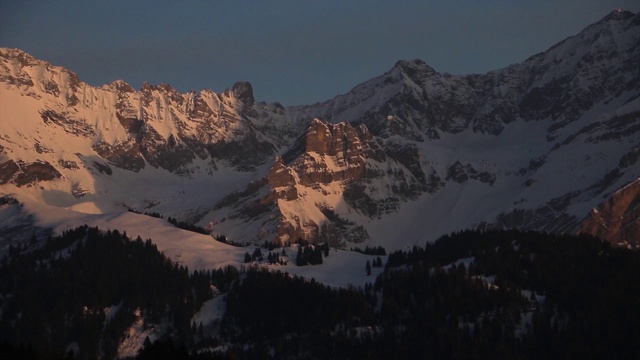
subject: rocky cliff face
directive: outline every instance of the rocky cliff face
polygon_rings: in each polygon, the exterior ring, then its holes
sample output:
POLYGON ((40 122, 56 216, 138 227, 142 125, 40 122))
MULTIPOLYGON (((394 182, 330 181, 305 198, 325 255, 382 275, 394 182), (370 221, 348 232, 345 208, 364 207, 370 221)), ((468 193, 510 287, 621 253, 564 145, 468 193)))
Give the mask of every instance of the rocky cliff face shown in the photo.
MULTIPOLYGON (((256 102, 251 85, 244 81, 219 94, 209 90, 182 94, 168 85, 144 85, 138 91, 120 80, 98 88, 83 83, 71 71, 53 66, 18 50, 0 49, 0 190, 6 193, 25 192, 61 206, 90 200, 105 209, 123 205, 156 211, 205 226, 236 241, 328 241, 336 247, 361 242, 395 248, 431 240, 442 234, 469 227, 534 229, 555 232, 596 231, 594 225, 581 225, 594 207, 640 177, 637 162, 640 150, 640 16, 629 12, 616 11, 576 35, 518 64, 484 74, 452 75, 439 73, 421 60, 399 61, 388 72, 324 103, 293 107, 256 102)), ((620 230, 610 241, 628 241, 620 230)), ((636 212, 629 212, 627 223, 636 212)))
POLYGON ((374 144, 370 142, 371 138, 367 128, 363 126, 356 128, 347 123, 330 124, 317 119, 314 119, 304 135, 299 139, 292 149, 284 155, 285 161, 291 165, 298 172, 302 186, 312 186, 317 183, 328 184, 334 181, 347 181, 359 178, 365 170, 365 162, 366 156, 365 151, 369 151, 374 144))
POLYGON ((271 158, 279 147, 295 134, 276 106, 255 102, 251 85, 247 82, 239 82, 220 95, 208 90, 182 94, 167 84, 153 85, 145 83, 139 92, 121 80, 99 88, 83 83, 72 72, 36 59, 18 49, 1 49, 0 54, 0 78, 6 90, 37 100, 36 110, 45 126, 57 128, 72 137, 75 143, 84 142, 90 144, 95 154, 117 167, 137 173, 146 166, 164 169, 173 173, 187 175, 195 170, 196 159, 208 160, 212 169, 219 162, 242 171, 251 171, 271 158))
POLYGON ((345 246, 347 241, 359 243, 367 240, 369 236, 363 226, 345 214, 351 211, 365 214, 369 217, 378 217, 395 210, 402 202, 415 197, 425 189, 405 164, 420 163, 420 155, 417 151, 405 153, 383 140, 375 138, 364 125, 354 126, 348 123, 331 124, 315 118, 303 134, 282 157, 277 157, 265 178, 222 200, 211 215, 214 219, 215 228, 219 231, 236 227, 241 223, 259 223, 257 241, 295 241, 302 239, 309 241, 328 241, 334 246, 345 246), (394 183, 393 187, 378 188, 379 182, 394 183))
POLYGON ((635 181, 614 193, 611 197, 594 209, 587 218, 580 229, 580 232, 596 236, 601 238, 610 242, 615 246, 620 246, 637 248, 640 244, 640 179, 635 181))

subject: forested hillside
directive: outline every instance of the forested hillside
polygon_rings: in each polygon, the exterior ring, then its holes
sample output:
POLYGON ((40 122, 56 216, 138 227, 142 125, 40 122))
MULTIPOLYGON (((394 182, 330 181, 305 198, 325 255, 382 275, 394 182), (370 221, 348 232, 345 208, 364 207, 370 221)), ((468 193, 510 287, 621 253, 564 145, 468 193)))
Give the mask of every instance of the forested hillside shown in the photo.
POLYGON ((513 231, 466 231, 446 236, 432 244, 390 254, 384 272, 363 288, 335 288, 280 272, 249 268, 189 273, 187 269, 166 259, 150 241, 132 240, 117 231, 101 232, 94 228, 82 227, 43 242, 12 249, 10 256, 2 259, 0 270, 1 315, 0 336, 2 358, 114 358, 133 328, 151 335, 137 355, 140 359, 288 358, 292 359, 353 358, 387 359, 392 358, 588 358, 633 359, 640 356, 640 270, 640 253, 614 248, 596 238, 513 231), (197 324, 191 320, 205 302, 215 296, 224 299, 226 312, 215 322, 197 324))
POLYGON ((70 350, 84 359, 102 358, 111 359, 117 355, 118 347, 125 338, 125 331, 137 323, 144 329, 168 329, 175 344, 193 345, 191 317, 204 301, 212 297, 212 282, 224 289, 229 285, 224 274, 237 278, 237 270, 197 273, 189 274, 189 270, 168 260, 149 240, 131 239, 116 230, 104 232, 84 226, 47 240, 44 246, 39 246, 36 240, 20 248, 11 248, 9 256, 2 258, 0 269, 0 296, 2 307, 0 322, 0 342, 4 343, 3 351, 12 352, 19 358, 26 356, 25 352, 36 358, 51 358, 60 357, 70 350))

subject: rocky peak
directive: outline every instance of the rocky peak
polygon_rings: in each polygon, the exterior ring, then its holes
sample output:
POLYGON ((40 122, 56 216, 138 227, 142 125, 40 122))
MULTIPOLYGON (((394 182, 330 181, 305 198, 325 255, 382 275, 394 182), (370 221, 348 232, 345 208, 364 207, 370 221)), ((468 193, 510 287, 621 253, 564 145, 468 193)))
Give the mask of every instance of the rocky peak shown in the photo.
POLYGON ((148 107, 153 97, 154 97, 153 93, 157 92, 166 98, 170 99, 174 103, 180 106, 184 105, 185 99, 184 95, 170 85, 165 83, 161 83, 157 85, 153 85, 148 83, 149 82, 144 82, 142 86, 141 91, 143 96, 143 100, 148 107))
POLYGON ((429 66, 422 60, 418 59, 413 60, 401 60, 396 63, 394 67, 398 69, 412 79, 428 77, 438 73, 433 68, 429 66))
POLYGON ((372 138, 365 126, 355 127, 349 123, 330 124, 319 119, 313 119, 306 132, 298 141, 290 151, 284 155, 286 161, 298 174, 301 183, 307 185, 322 183, 327 183, 337 180, 352 180, 364 173, 363 145, 365 141, 362 137, 372 138))
POLYGON ((148 93, 152 91, 153 89, 153 87, 149 82, 145 81, 142 85, 140 90, 144 93, 148 93))
POLYGON ((232 94, 239 100, 243 102, 246 106, 253 106, 255 102, 252 85, 246 81, 239 81, 234 84, 231 90, 232 94))
POLYGON ((145 93, 149 93, 155 91, 159 92, 159 93, 172 95, 173 94, 180 94, 179 92, 170 85, 165 83, 161 83, 157 85, 149 84, 148 82, 144 82, 142 86, 141 91, 145 93))
POLYGON ((599 21, 600 23, 605 22, 613 21, 626 20, 631 18, 635 16, 636 14, 628 10, 618 8, 609 13, 609 14, 599 21))
POLYGON ((305 135, 305 144, 306 142, 305 151, 308 152, 315 152, 321 155, 329 153, 329 149, 334 142, 331 141, 333 137, 332 133, 333 125, 316 118, 311 123, 305 135))
POLYGON ((39 63, 45 63, 44 61, 38 60, 29 54, 19 49, 15 48, 0 48, 0 57, 7 59, 13 59, 20 63, 21 66, 33 66, 39 63))
POLYGON ((335 124, 328 123, 316 118, 311 123, 305 135, 305 152, 314 152, 320 155, 338 156, 343 158, 347 157, 348 153, 361 150, 361 141, 360 136, 363 135, 372 138, 365 125, 360 125, 360 133, 352 124, 343 122, 335 124))
POLYGON ((135 89, 129 85, 129 84, 122 80, 114 80, 110 85, 110 87, 114 89, 118 92, 133 93, 135 93, 135 89))
MULTIPOLYGON (((0 82, 4 82, 19 87, 35 87, 47 93, 57 97, 65 98, 68 106, 73 106, 77 104, 78 100, 75 94, 80 86, 80 81, 77 75, 68 69, 52 65, 45 61, 37 59, 25 52, 18 49, 0 48, 0 82)), ((33 92, 29 92, 25 94, 37 98, 37 95, 33 92)))

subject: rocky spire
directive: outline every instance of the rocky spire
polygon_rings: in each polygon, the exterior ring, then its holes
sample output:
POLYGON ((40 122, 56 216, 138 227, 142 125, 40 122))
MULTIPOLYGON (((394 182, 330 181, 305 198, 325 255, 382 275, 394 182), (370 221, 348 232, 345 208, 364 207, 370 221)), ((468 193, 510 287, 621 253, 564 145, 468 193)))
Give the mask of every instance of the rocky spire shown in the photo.
POLYGON ((252 106, 255 102, 252 86, 249 82, 245 81, 239 81, 234 84, 232 88, 232 92, 235 97, 243 102, 246 106, 252 106))

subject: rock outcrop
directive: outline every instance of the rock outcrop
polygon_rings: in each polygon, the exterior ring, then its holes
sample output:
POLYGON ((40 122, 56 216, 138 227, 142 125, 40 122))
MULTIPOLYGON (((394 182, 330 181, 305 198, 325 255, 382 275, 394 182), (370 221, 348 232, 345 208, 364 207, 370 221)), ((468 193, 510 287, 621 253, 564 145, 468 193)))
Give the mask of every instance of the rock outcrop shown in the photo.
POLYGON ((640 245, 640 179, 639 179, 619 190, 612 196, 604 202, 592 210, 592 211, 584 222, 579 232, 596 236, 610 242, 615 246, 632 247, 637 249, 640 245))

